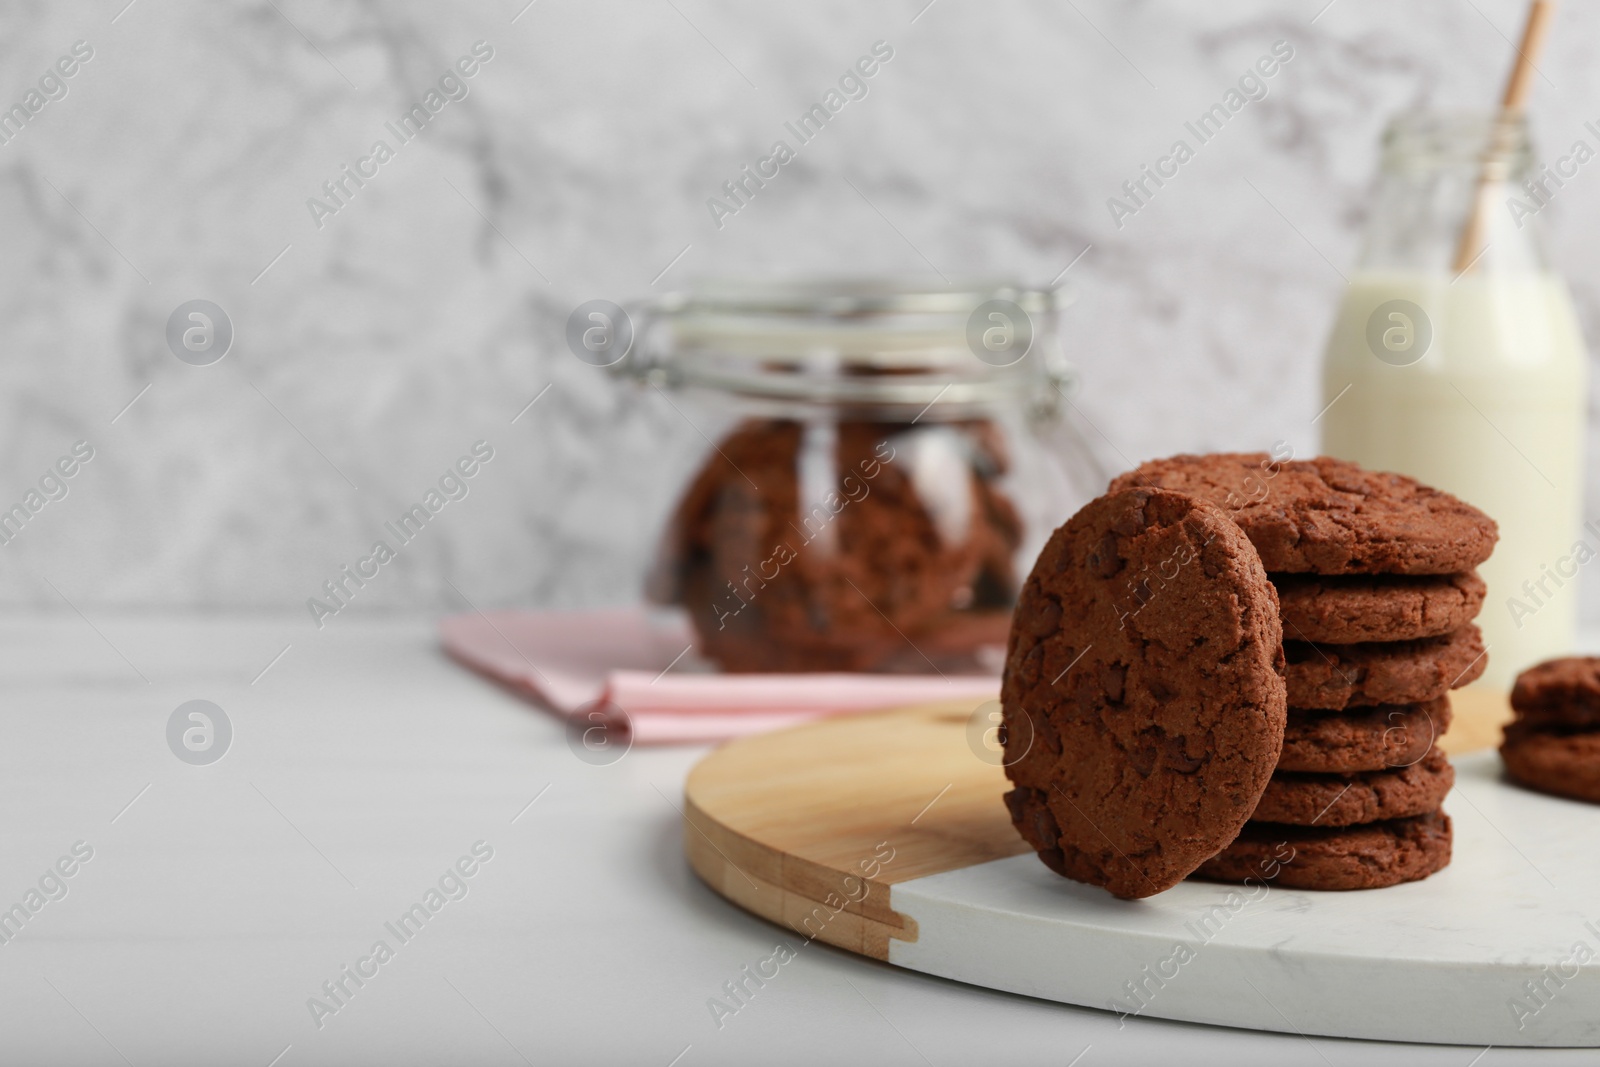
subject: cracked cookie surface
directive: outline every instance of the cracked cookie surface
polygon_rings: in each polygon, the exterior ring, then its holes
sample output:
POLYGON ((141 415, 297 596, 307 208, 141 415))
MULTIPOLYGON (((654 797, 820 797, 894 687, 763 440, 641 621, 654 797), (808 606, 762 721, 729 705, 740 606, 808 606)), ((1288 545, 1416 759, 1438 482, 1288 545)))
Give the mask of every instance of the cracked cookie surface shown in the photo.
POLYGON ((1325 457, 1299 461, 1276 458, 1265 453, 1222 453, 1206 455, 1180 455, 1147 463, 1112 480, 1113 491, 1139 485, 1156 486, 1196 495, 1222 506, 1247 534, 1269 571, 1322 574, 1448 574, 1470 570, 1489 557, 1499 533, 1495 522, 1482 512, 1455 497, 1398 474, 1365 470, 1357 464, 1325 457))

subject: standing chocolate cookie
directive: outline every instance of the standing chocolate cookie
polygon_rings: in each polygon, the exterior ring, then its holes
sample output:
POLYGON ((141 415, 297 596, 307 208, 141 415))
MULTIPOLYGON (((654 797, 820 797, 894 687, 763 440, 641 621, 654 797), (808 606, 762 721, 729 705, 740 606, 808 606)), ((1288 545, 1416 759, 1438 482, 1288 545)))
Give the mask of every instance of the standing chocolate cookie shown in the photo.
POLYGON ((1017 829, 1053 870, 1127 898, 1145 897, 1170 887, 1235 838, 1267 786, 1281 747, 1287 707, 1277 599, 1258 556, 1237 525, 1216 507, 1183 494, 1153 488, 1109 493, 1086 506, 1052 536, 1027 580, 1013 620, 1002 690, 1008 775, 1016 786, 1005 798, 1017 829))
POLYGON ((1487 515, 1454 497, 1399 474, 1369 471, 1353 463, 1325 457, 1302 461, 1278 460, 1265 453, 1184 455, 1149 462, 1113 480, 1112 490, 1142 485, 1163 487, 1200 496, 1223 507, 1246 532, 1269 571, 1334 575, 1362 573, 1405 574, 1447 574, 1470 570, 1488 558, 1498 537, 1497 525, 1487 515))

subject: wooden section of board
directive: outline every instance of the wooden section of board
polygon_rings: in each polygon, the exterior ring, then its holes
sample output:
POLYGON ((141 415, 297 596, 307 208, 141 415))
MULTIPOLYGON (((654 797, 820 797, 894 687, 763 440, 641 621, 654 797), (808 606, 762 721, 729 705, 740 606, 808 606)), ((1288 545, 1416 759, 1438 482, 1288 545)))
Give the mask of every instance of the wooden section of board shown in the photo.
MULTIPOLYGON (((1029 850, 1013 829, 1001 798, 1008 785, 997 755, 982 746, 984 720, 973 726, 974 708, 964 703, 922 706, 878 714, 833 718, 776 733, 735 740, 709 754, 692 770, 685 788, 685 848, 691 866, 711 888, 745 909, 810 938, 886 961, 891 940, 916 941, 916 925, 890 908, 889 886, 906 880, 961 869, 1029 850)), ((1495 746, 1510 711, 1503 693, 1471 688, 1452 695, 1454 723, 1440 745, 1453 755, 1495 746)))
POLYGON ((1449 730, 1439 743, 1440 747, 1452 755, 1463 754, 1499 746, 1504 726, 1512 720, 1512 713, 1507 693, 1494 689, 1470 687, 1451 694, 1453 721, 1449 730))
POLYGON ((835 718, 784 731, 731 741, 700 761, 685 786, 685 846, 691 865, 712 888, 746 909, 810 937, 886 960, 889 937, 914 941, 917 931, 888 906, 888 887, 897 882, 1017 854, 1028 849, 1012 829, 1000 798, 1006 787, 1002 768, 975 755, 965 740, 971 704, 925 706, 881 714, 835 718))

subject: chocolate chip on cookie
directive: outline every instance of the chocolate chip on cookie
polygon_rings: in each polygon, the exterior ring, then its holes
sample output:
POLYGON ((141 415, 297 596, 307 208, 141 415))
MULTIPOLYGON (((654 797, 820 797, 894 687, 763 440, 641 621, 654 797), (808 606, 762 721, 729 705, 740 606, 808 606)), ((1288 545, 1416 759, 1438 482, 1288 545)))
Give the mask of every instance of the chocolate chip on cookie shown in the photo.
POLYGON ((1145 897, 1171 887, 1235 838, 1267 786, 1282 744, 1286 704, 1277 600, 1258 555, 1237 525, 1219 508, 1181 493, 1138 487, 1108 494, 1086 506, 1051 536, 1025 584, 1012 624, 1002 688, 1008 775, 1016 786, 1006 799, 1016 828, 1053 870, 1127 898, 1145 897))
POLYGON ((1252 541, 1269 571, 1322 574, 1448 574, 1470 570, 1489 557, 1498 536, 1496 524, 1479 510, 1446 493, 1399 474, 1369 471, 1353 463, 1324 457, 1301 461, 1279 460, 1265 453, 1182 455, 1147 463, 1112 480, 1113 491, 1141 485, 1162 487, 1203 497, 1225 508, 1252 541))

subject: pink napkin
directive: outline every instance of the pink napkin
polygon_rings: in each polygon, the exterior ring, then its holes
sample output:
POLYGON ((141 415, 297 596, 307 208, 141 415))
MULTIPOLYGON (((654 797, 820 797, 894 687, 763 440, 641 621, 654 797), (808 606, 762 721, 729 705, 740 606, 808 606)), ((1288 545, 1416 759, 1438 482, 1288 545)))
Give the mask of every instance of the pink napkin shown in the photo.
POLYGON ((970 700, 974 706, 998 696, 998 677, 965 675, 779 674, 711 674, 693 655, 694 634, 682 614, 634 608, 571 612, 504 611, 456 615, 440 620, 443 649, 458 661, 536 699, 569 720, 585 718, 598 706, 610 718, 623 713, 633 742, 650 744, 718 740, 771 730, 824 716, 944 700, 970 700))

